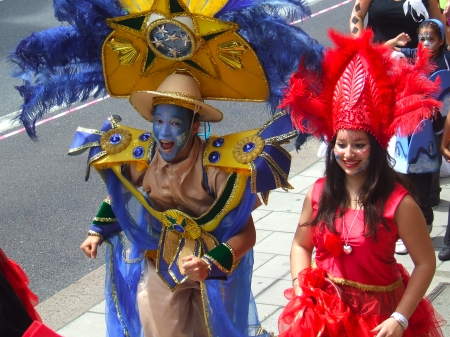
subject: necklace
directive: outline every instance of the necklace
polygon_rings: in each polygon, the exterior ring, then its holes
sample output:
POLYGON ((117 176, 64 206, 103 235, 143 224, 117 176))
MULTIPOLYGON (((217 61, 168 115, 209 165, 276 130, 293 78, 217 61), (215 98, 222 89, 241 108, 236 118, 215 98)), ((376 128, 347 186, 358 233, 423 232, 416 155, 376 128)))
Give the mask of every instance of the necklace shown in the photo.
POLYGON ((349 228, 346 227, 345 220, 345 214, 342 219, 343 231, 346 230, 346 236, 344 232, 344 240, 343 249, 344 253, 348 255, 349 254, 352 252, 352 247, 349 243, 349 236, 354 224, 356 219, 357 219, 361 209, 358 209, 351 223, 349 228))

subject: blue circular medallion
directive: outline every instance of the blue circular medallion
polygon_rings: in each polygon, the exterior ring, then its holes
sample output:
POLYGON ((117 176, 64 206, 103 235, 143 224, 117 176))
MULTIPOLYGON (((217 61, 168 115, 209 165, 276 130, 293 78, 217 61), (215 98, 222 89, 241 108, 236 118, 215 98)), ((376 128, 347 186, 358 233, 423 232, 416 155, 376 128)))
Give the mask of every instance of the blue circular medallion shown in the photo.
POLYGON ((224 138, 221 137, 216 139, 213 142, 213 146, 216 147, 222 147, 224 143, 224 138))
POLYGON ((166 20, 158 20, 152 28, 151 27, 148 36, 149 46, 158 53, 169 59, 182 59, 190 56, 194 51, 194 42, 191 34, 186 27, 174 21, 166 20))
POLYGON ((245 153, 252 152, 256 145, 254 144, 256 143, 250 142, 246 144, 242 148, 245 153))
POLYGON ((183 233, 184 231, 184 227, 178 224, 174 224, 176 225, 173 225, 173 229, 177 231, 178 232, 183 233))
POLYGON ((111 135, 109 140, 112 145, 116 145, 120 143, 122 139, 122 135, 120 134, 114 134, 112 135, 111 135))
POLYGON ((144 142, 149 140, 151 138, 151 134, 149 133, 144 133, 140 135, 139 138, 140 140, 144 142))
POLYGON ((140 158, 144 155, 144 151, 145 152, 143 147, 142 146, 138 146, 133 149, 133 156, 138 159, 140 158))
POLYGON ((220 159, 220 153, 216 151, 214 151, 209 154, 208 158, 211 163, 215 163, 219 161, 220 159))

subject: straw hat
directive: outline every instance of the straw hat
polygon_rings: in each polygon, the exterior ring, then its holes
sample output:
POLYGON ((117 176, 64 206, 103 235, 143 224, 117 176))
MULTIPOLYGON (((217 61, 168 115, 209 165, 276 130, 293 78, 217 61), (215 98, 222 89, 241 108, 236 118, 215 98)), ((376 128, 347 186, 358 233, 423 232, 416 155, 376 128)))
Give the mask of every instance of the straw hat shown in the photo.
POLYGON ((210 105, 204 103, 201 94, 198 82, 190 75, 184 73, 173 73, 164 79, 156 91, 138 91, 131 94, 129 100, 133 107, 146 119, 152 121, 152 114, 153 106, 160 104, 172 104, 182 106, 192 110, 199 114, 201 121, 217 122, 221 121, 223 117, 222 112, 210 105))

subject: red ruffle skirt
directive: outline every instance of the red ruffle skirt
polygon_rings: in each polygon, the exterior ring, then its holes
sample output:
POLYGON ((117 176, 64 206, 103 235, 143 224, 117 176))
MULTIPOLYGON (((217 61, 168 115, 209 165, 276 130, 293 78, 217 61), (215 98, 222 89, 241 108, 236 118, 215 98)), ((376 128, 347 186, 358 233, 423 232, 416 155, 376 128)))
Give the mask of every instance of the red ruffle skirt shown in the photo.
MULTIPOLYGON (((325 271, 317 268, 309 268, 299 273, 299 283, 303 292, 302 296, 296 296, 292 288, 286 290, 285 295, 289 302, 278 319, 279 337, 371 337, 375 334, 370 331, 390 316, 395 309, 402 296, 409 277, 403 267, 399 265, 402 271, 404 286, 387 292, 376 292, 364 291, 354 287, 337 285, 327 279, 325 271)), ((440 327, 444 322, 437 314, 428 300, 423 299, 419 304, 414 313, 409 320, 409 328, 404 332, 403 337, 444 337, 440 327)))

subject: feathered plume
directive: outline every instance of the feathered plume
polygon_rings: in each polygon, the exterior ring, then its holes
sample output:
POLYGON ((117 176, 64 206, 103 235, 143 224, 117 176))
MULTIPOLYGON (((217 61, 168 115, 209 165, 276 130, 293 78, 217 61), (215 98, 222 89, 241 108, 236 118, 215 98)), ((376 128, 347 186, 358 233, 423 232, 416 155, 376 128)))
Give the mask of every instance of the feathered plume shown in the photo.
MULTIPOLYGON (((288 85, 291 74, 297 69, 299 62, 307 69, 313 72, 320 71, 320 64, 322 60, 323 47, 298 27, 291 25, 290 22, 309 16, 311 12, 302 0, 279 0, 267 1, 255 1, 251 4, 243 8, 238 6, 239 1, 230 1, 224 9, 219 13, 218 17, 223 20, 236 22, 240 27, 239 32, 253 47, 265 70, 270 85, 270 95, 268 102, 274 112, 279 104, 288 85), (232 7, 230 3, 236 3, 237 9, 232 7)), ((242 1, 248 4, 251 1, 242 1)))
MULTIPOLYGON (((9 59, 17 65, 14 75, 23 80, 23 84, 17 88, 24 100, 21 113, 18 117, 31 137, 36 137, 35 122, 56 105, 68 105, 85 100, 91 95, 106 94, 101 62, 101 45, 111 31, 106 23, 106 19, 126 15, 118 0, 54 0, 55 14, 58 20, 70 24, 33 34, 21 41, 9 59)), ((248 40, 256 52, 265 70, 270 88, 269 104, 274 112, 288 83, 290 74, 297 69, 297 65, 300 59, 307 70, 318 71, 322 55, 322 47, 298 27, 290 25, 290 21, 302 18, 310 14, 309 9, 302 0, 230 0, 216 16, 221 20, 236 22, 240 27, 239 33, 248 40)))
POLYGON ((390 50, 385 46, 372 44, 372 31, 365 31, 360 37, 355 39, 330 32, 330 36, 336 45, 335 49, 328 50, 325 54, 322 65, 322 74, 311 72, 303 66, 292 76, 288 90, 281 106, 290 108, 294 125, 300 132, 313 134, 317 137, 325 137, 329 140, 333 138, 337 131, 342 128, 365 130, 373 135, 384 147, 395 132, 399 132, 403 135, 410 134, 414 131, 420 121, 431 116, 435 107, 439 107, 439 103, 430 97, 438 88, 438 84, 426 79, 432 68, 428 62, 428 55, 424 50, 420 50, 417 62, 414 65, 403 59, 395 60, 390 57, 390 50))

